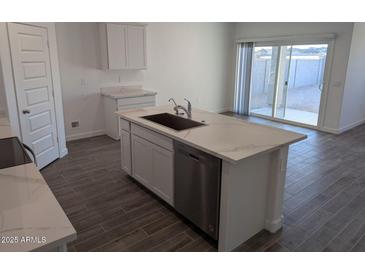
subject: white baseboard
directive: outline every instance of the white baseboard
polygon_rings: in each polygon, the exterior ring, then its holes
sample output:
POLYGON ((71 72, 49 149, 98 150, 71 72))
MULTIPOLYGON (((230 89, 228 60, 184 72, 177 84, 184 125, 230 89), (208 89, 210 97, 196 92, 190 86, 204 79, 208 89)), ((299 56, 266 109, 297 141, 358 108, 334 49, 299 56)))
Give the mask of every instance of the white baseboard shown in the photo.
POLYGON ((322 130, 331 133, 336 134, 340 134, 345 132, 356 127, 365 123, 365 119, 353 123, 344 127, 337 129, 330 128, 326 127, 323 127, 322 130))
POLYGON ((279 219, 273 220, 265 220, 265 229, 272 233, 274 233, 278 231, 282 226, 283 218, 283 216, 282 215, 279 219))
POLYGON ((68 150, 65 146, 61 151, 60 154, 60 158, 62 158, 68 154, 68 150))
POLYGON ((66 141, 70 141, 75 140, 87 138, 97 136, 104 135, 105 133, 105 129, 100 129, 102 130, 97 130, 86 132, 80 133, 69 135, 66 136, 66 141))
POLYGON ((323 127, 319 128, 319 130, 327 133, 335 134, 339 134, 341 133, 339 129, 337 129, 326 127, 323 127))
POLYGON ((342 133, 351 129, 358 126, 363 124, 365 123, 365 119, 358 121, 351 124, 342 128, 339 129, 340 133, 342 133))

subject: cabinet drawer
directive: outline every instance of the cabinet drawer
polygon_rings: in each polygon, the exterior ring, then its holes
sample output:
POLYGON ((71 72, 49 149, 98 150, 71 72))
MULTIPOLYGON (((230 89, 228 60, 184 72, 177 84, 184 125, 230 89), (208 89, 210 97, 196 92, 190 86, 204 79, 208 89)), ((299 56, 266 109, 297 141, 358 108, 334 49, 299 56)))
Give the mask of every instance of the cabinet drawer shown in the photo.
POLYGON ((121 118, 120 120, 119 118, 120 122, 120 130, 124 130, 128 132, 130 132, 130 122, 121 118))
POLYGON ((132 123, 131 128, 132 134, 136 135, 149 141, 150 142, 162 147, 170 151, 173 151, 173 142, 171 138, 165 136, 148 129, 145 128, 132 123))
POLYGON ((124 105, 118 106, 118 111, 129 110, 133 109, 137 109, 146 107, 155 106, 155 103, 153 102, 147 102, 149 103, 138 104, 128 105, 124 105))
POLYGON ((121 107, 129 105, 134 105, 150 103, 155 103, 155 96, 153 95, 151 96, 147 96, 128 98, 118 99, 118 110, 120 106, 121 107))

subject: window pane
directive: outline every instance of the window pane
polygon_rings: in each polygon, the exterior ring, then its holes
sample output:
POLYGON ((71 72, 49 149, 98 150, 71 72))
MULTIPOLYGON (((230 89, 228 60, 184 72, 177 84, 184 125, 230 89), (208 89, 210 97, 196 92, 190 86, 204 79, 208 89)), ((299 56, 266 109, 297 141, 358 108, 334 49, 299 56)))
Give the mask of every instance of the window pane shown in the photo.
POLYGON ((250 112, 254 113, 268 116, 272 116, 273 106, 273 98, 275 90, 275 83, 277 63, 279 47, 256 47, 254 48, 252 64, 251 82, 250 95, 250 112))
POLYGON ((282 50, 283 57, 280 64, 286 75, 284 81, 279 81, 276 117, 296 122, 312 125, 317 125, 319 112, 321 95, 323 87, 323 80, 328 44, 314 44, 312 45, 293 45, 292 48, 288 47, 282 50))

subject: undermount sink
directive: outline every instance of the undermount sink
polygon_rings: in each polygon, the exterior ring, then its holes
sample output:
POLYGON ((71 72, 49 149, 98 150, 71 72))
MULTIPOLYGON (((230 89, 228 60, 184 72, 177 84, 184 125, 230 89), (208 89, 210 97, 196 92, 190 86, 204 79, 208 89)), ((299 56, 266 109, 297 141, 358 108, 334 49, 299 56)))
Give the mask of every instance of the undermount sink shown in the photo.
POLYGON ((192 120, 185 118, 180 117, 169 113, 161 113, 153 115, 143 116, 141 118, 145 119, 172 129, 179 131, 188 129, 205 125, 206 124, 202 123, 192 120))

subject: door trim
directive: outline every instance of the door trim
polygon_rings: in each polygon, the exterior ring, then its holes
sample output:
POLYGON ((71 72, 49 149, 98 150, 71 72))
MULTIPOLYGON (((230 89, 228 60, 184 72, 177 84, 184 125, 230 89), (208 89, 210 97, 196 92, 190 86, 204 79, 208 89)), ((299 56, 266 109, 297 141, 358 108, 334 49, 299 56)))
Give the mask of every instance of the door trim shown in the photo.
MULTIPOLYGON (((57 44, 55 27, 55 23, 47 23, 39 22, 29 23, 13 22, 20 24, 45 28, 47 31, 49 46, 49 51, 52 79, 54 94, 55 115, 56 119, 56 126, 58 138, 58 143, 59 157, 61 158, 69 153, 66 146, 62 97, 62 93, 60 77, 59 65, 57 44)), ((4 80, 4 87, 7 100, 8 109, 10 124, 15 134, 23 140, 21 133, 16 96, 15 84, 10 51, 10 45, 8 33, 8 23, 0 22, 0 57, 4 80)))
POLYGON ((335 40, 331 40, 326 43, 328 44, 327 53, 325 64, 323 81, 322 92, 320 102, 317 127, 320 129, 324 129, 325 116, 326 112, 330 82, 331 80, 331 75, 334 52, 334 44, 335 40))

